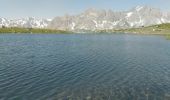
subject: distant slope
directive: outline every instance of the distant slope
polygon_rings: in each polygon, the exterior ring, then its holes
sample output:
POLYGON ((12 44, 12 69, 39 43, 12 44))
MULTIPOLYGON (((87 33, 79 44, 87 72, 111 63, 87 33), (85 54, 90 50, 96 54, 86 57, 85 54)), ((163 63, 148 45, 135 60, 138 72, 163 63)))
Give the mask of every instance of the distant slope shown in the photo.
MULTIPOLYGON (((123 33, 138 34, 151 34, 162 35, 166 35, 169 39, 170 37, 170 23, 165 23, 167 24, 162 24, 156 25, 145 27, 135 28, 123 29, 119 29, 115 30, 117 29, 107 30, 97 30, 93 32, 95 33, 123 33)), ((0 28, 0 33, 74 33, 70 31, 60 30, 48 29, 32 28, 26 28, 10 27, 12 28, 2 27, 4 28, 0 28)))
POLYGON ((21 28, 14 27, 10 28, 0 28, 0 33, 4 33, 2 34, 6 33, 4 34, 9 33, 22 33, 20 34, 27 33, 48 33, 46 34, 51 33, 60 33, 58 34, 65 33, 72 33, 72 32, 60 30, 56 30, 46 29, 32 28, 21 28))
POLYGON ((122 11, 109 10, 99 9, 88 9, 81 13, 76 15, 71 15, 59 16, 52 19, 40 18, 36 18, 32 17, 24 18, 11 19, 5 18, 0 18, 0 27, 11 27, 30 28, 52 29, 59 30, 67 30, 82 33, 80 32, 88 33, 91 31, 93 32, 99 30, 105 30, 118 29, 137 28, 144 26, 156 25, 157 24, 170 23, 170 12, 162 11, 159 9, 148 6, 137 6, 128 10, 122 11))
POLYGON ((170 35, 170 23, 165 23, 167 24, 162 24, 145 27, 135 28, 126 29, 114 30, 104 30, 102 31, 111 32, 121 32, 126 33, 141 34, 155 34, 166 35, 170 35))
POLYGON ((9 27, 15 27, 30 28, 47 28, 48 25, 51 21, 51 19, 41 19, 30 17, 26 18, 13 19, 1 18, 0 19, 0 27, 4 27, 2 26, 9 27))
POLYGON ((154 25, 146 27, 135 28, 125 29, 111 30, 101 30, 97 32, 99 33, 116 33, 131 34, 137 34, 152 35, 162 35, 166 37, 166 39, 170 40, 170 23, 166 23, 164 24, 154 25))
POLYGON ((67 15, 55 18, 49 23, 48 28, 55 29, 70 30, 76 32, 84 32, 100 30, 119 29, 136 28, 144 26, 156 25, 157 24, 170 23, 170 13, 162 11, 159 9, 147 6, 138 6, 136 7, 135 7, 126 11, 121 11, 103 10, 93 9, 89 9, 85 11, 80 14, 76 15, 67 15))

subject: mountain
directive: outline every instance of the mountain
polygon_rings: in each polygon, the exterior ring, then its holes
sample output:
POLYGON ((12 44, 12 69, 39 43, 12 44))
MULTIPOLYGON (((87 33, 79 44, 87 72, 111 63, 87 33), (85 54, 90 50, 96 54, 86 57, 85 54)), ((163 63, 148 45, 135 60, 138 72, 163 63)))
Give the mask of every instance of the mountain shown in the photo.
POLYGON ((15 27, 30 28, 47 28, 48 24, 50 23, 51 19, 38 19, 30 17, 28 18, 14 19, 12 19, 0 18, 0 27, 4 26, 7 27, 15 27))
POLYGON ((12 19, 0 18, 0 27, 4 26, 6 27, 10 27, 39 28, 44 28, 61 30, 65 30, 79 32, 91 31, 102 30, 119 29, 136 28, 140 27, 153 25, 165 23, 170 23, 170 13, 161 11, 160 9, 154 8, 147 6, 138 6, 126 11, 122 11, 102 10, 94 9, 92 8, 88 9, 80 14, 76 15, 68 15, 57 17, 51 20, 52 19, 38 19, 30 17, 31 18, 12 19))
POLYGON ((170 23, 170 13, 166 12, 162 12, 160 9, 154 8, 147 6, 138 6, 126 11, 119 11, 105 10, 89 9, 82 13, 78 15, 72 16, 66 15, 62 17, 57 17, 52 20, 48 26, 48 28, 57 29, 69 30, 74 31, 85 31, 89 30, 93 31, 97 30, 114 29, 119 29, 132 28, 144 26, 148 26, 158 24, 166 23, 170 23))

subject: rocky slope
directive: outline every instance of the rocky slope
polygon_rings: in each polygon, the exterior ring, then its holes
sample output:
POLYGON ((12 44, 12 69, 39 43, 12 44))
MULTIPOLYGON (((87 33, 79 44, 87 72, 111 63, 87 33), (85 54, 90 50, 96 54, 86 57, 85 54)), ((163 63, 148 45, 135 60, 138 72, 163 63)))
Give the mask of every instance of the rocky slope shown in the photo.
POLYGON ((52 20, 46 19, 26 18, 20 19, 12 19, 0 18, 0 27, 4 26, 7 27, 15 27, 34 28, 45 28, 61 30, 65 30, 79 32, 91 31, 102 30, 119 29, 136 28, 140 27, 153 25, 158 24, 166 23, 170 23, 170 13, 161 11, 162 10, 146 6, 138 6, 126 11, 119 11, 105 10, 89 9, 80 14, 71 16, 69 15, 62 16, 60 17, 56 17, 52 20))
POLYGON ((4 26, 5 27, 15 27, 30 28, 47 28, 47 27, 51 20, 49 19, 38 19, 30 17, 31 18, 26 18, 16 19, 12 19, 0 18, 0 27, 4 26))
POLYGON ((72 16, 67 15, 62 17, 58 17, 54 18, 50 24, 49 23, 48 28, 57 29, 70 30, 74 31, 91 30, 93 31, 98 30, 111 29, 130 28, 145 26, 156 25, 154 24, 170 23, 170 13, 164 12, 158 9, 149 7, 147 6, 138 6, 134 8, 133 8, 128 11, 125 11, 115 12, 111 10, 103 10, 89 9, 82 13, 78 15, 72 16))

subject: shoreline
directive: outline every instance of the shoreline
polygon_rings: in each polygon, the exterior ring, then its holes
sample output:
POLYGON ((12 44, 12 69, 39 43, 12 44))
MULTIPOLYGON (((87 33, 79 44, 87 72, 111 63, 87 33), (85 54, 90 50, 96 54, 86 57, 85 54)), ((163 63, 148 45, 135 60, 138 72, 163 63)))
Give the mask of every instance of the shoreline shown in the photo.
POLYGON ((81 31, 83 32, 79 31, 75 32, 70 30, 62 30, 56 29, 36 28, 29 28, 13 27, 4 27, 0 28, 0 34, 80 34, 78 35, 87 34, 94 34, 96 35, 105 34, 109 35, 114 34, 121 34, 138 35, 154 35, 163 36, 167 39, 170 40, 170 23, 164 23, 166 24, 162 24, 149 26, 137 28, 121 29, 115 29, 101 30, 89 31, 91 30, 81 31))

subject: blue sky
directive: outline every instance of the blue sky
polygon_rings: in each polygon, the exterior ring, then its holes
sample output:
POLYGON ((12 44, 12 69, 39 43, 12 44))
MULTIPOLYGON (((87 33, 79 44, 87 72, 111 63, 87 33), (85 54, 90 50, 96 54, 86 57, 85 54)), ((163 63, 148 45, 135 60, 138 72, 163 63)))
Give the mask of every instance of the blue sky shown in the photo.
POLYGON ((104 9, 110 9, 118 11, 121 10, 127 10, 138 5, 146 5, 154 7, 159 8, 166 11, 170 11, 170 0, 0 0, 0 8, 1 6, 0 13, 0 17, 13 18, 27 17, 31 16, 41 18, 52 18, 56 16, 61 16, 67 14, 75 14, 80 13, 89 8, 104 9))

